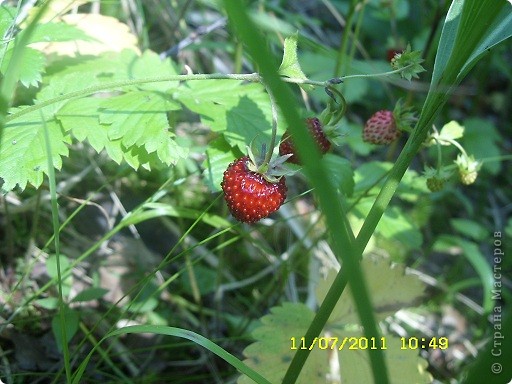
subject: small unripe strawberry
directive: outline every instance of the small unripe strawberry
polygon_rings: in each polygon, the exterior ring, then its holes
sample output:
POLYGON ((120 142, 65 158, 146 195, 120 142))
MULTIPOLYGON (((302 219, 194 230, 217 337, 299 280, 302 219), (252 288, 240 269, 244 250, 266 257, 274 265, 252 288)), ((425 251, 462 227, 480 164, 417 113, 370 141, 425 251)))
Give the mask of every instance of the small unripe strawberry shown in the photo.
POLYGON ((444 187, 445 180, 436 176, 434 176, 427 179, 426 182, 427 187, 430 191, 435 192, 441 191, 444 187))
POLYGON ((278 210, 286 199, 287 189, 284 176, 275 179, 253 170, 255 166, 247 155, 236 160, 229 165, 224 173, 221 185, 228 208, 234 217, 241 222, 253 223, 267 217, 272 213, 278 210))
POLYGON ((469 185, 473 184, 476 180, 479 172, 475 171, 468 172, 464 171, 460 171, 459 174, 460 179, 461 183, 465 185, 469 185))
POLYGON ((401 131, 397 129, 397 126, 392 111, 386 110, 382 110, 373 114, 366 122, 363 131, 363 141, 378 145, 387 145, 398 139, 401 135, 401 131))
POLYGON ((475 160, 473 156, 469 156, 465 154, 459 154, 455 162, 457 166, 460 180, 462 184, 467 185, 473 184, 477 180, 478 172, 481 166, 481 162, 475 160))
MULTIPOLYGON (((323 155, 328 152, 331 147, 331 143, 327 137, 325 133, 321 123, 319 119, 315 117, 311 118, 307 118, 306 123, 310 134, 313 138, 318 148, 323 155)), ((282 137, 281 142, 279 148, 279 154, 282 156, 291 154, 287 161, 296 164, 302 164, 299 158, 294 144, 291 136, 289 132, 286 130, 282 137)))
POLYGON ((437 169, 426 166, 424 171, 424 175, 426 178, 426 184, 428 189, 432 192, 436 192, 441 191, 444 187, 446 181, 451 177, 452 171, 449 167, 441 167, 437 169))

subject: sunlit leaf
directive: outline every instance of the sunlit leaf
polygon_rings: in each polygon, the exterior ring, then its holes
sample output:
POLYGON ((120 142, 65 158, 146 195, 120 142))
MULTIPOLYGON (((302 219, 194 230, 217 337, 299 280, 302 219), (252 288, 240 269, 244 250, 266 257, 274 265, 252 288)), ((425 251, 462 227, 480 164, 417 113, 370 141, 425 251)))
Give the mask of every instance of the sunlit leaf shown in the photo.
MULTIPOLYGON (((282 61, 280 66, 278 70, 281 76, 285 76, 290 78, 294 78, 304 80, 308 79, 302 70, 297 56, 297 45, 298 33, 293 34, 285 39, 284 46, 284 51, 282 61)), ((314 87, 304 84, 300 86, 306 90, 310 90, 314 87)))
MULTIPOLYGON (((245 362, 248 366, 261 373, 272 383, 281 383, 290 362, 297 349, 310 349, 311 352, 296 382, 300 384, 322 383, 329 382, 328 378, 337 378, 338 372, 330 369, 335 358, 340 367, 339 376, 341 383, 350 384, 355 383, 374 384, 369 361, 368 350, 372 345, 371 339, 367 344, 360 330, 343 330, 340 324, 330 324, 328 332, 324 332, 312 344, 308 344, 302 339, 315 313, 301 303, 285 303, 281 306, 271 308, 270 314, 261 318, 261 325, 254 330, 252 334, 256 341, 244 350, 245 362)), ((382 347, 389 370, 390 382, 394 384, 406 383, 430 383, 432 379, 426 369, 428 362, 419 356, 416 350, 401 350, 402 343, 399 338, 388 335, 374 342, 374 347, 382 347)), ((238 379, 238 384, 248 384, 253 382, 247 377, 243 376, 238 379)))
MULTIPOLYGON (((392 264, 388 261, 381 258, 377 258, 367 257, 361 261, 361 267, 366 279, 371 296, 374 312, 377 319, 382 320, 401 309, 412 306, 420 299, 424 292, 425 286, 417 277, 405 274, 405 270, 404 265, 392 264)), ((353 295, 349 286, 343 292, 333 312, 329 321, 330 324, 337 323, 345 325, 350 324, 359 323, 353 295)), ((331 270, 326 279, 319 282, 316 293, 318 302, 322 302, 336 275, 336 271, 331 270)))
MULTIPOLYGON (((444 125, 439 133, 439 139, 444 140, 455 140, 460 138, 463 137, 464 133, 464 127, 459 124, 458 122, 454 121, 450 121, 450 122, 444 125)), ((447 141, 440 144, 447 145, 452 145, 447 141)))
MULTIPOLYGON (((44 136, 44 125, 38 113, 31 113, 23 117, 23 122, 14 119, 6 125, 1 136, 0 149, 0 176, 4 181, 3 190, 11 190, 17 186, 23 190, 28 182, 37 188, 43 181, 43 172, 47 174, 47 155, 44 136)), ((46 125, 51 144, 53 166, 59 170, 62 166, 62 156, 68 156, 68 148, 66 144, 70 143, 70 138, 56 121, 48 121, 46 125)))

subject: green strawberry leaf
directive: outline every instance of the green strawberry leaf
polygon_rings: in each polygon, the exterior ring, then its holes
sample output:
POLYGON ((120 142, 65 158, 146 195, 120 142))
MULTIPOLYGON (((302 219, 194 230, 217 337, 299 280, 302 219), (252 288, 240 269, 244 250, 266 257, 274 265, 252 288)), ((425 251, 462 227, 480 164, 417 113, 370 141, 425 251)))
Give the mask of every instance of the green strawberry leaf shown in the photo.
POLYGON ((174 142, 174 134, 168 131, 168 124, 165 116, 160 109, 153 112, 135 112, 131 117, 129 112, 123 111, 125 107, 131 108, 138 102, 145 104, 140 108, 147 107, 149 111, 166 103, 167 99, 158 100, 162 97, 159 93, 155 100, 153 92, 133 92, 137 101, 133 104, 129 93, 113 99, 87 98, 70 101, 59 110, 56 116, 66 132, 70 132, 79 141, 87 140, 98 153, 105 149, 110 158, 119 164, 124 160, 135 170, 142 166, 147 169, 162 163, 168 164, 174 164, 181 158, 186 157, 188 150, 174 142), (111 109, 114 105, 119 108, 115 114, 116 109, 111 109), (143 119, 138 126, 137 119, 143 119), (118 127, 124 122, 125 126, 118 127), (147 93, 150 97, 144 97, 147 93), (144 121, 146 117, 150 121, 144 121))
POLYGON ((438 139, 440 144, 448 146, 452 144, 447 140, 455 140, 463 137, 464 133, 464 127, 459 124, 459 123, 455 121, 451 121, 444 125, 439 133, 438 139))
MULTIPOLYGON (((307 80, 307 77, 302 70, 298 60, 297 52, 297 48, 298 32, 285 39, 284 46, 284 51, 282 61, 278 71, 281 76, 286 76, 286 77, 304 80, 307 80)), ((300 84, 301 88, 308 91, 314 88, 312 85, 304 84, 300 84)))
POLYGON ((203 173, 204 180, 209 189, 213 192, 219 192, 221 188, 220 184, 223 178, 223 174, 229 164, 230 163, 239 156, 233 150, 223 137, 219 137, 209 143, 205 153, 206 157, 203 163, 204 170, 203 173))
MULTIPOLYGON (((39 42, 71 41, 78 40, 94 40, 89 37, 81 30, 71 25, 64 23, 45 23, 37 25, 29 37, 28 44, 39 42)), ((23 54, 23 60, 20 61, 19 80, 24 87, 37 86, 42 80, 42 75, 45 69, 46 61, 45 55, 41 52, 33 48, 28 47, 24 47, 23 54)), ((0 73, 4 74, 11 60, 14 44, 10 42, 6 51, 0 64, 0 73)), ((6 31, 13 22, 11 13, 2 8, 2 12, 0 15, 0 29, 4 29, 2 36, 6 31)), ((25 33, 25 29, 18 33, 17 40, 21 39, 25 33)))
MULTIPOLYGON (((163 78, 176 74, 176 69, 169 60, 161 62, 156 54, 148 51, 140 56, 128 49, 120 53, 108 54, 96 59, 78 61, 70 59, 54 62, 50 68, 50 75, 45 78, 45 84, 37 95, 34 107, 12 108, 0 145, 0 177, 4 179, 3 190, 10 190, 18 185, 22 190, 29 183, 37 187, 43 182, 43 173, 47 172, 44 148, 41 144, 43 121, 45 119, 51 135, 53 163, 59 170, 62 164, 61 156, 69 153, 66 145, 71 142, 70 134, 80 141, 88 140, 92 147, 98 152, 105 150, 109 157, 117 163, 125 161, 135 169, 141 166, 148 169, 155 165, 172 164, 187 156, 188 148, 175 142, 175 134, 169 130, 168 113, 181 109, 180 105, 164 93, 178 87, 178 82, 163 81, 123 87, 123 90, 132 92, 119 95, 120 91, 107 90, 79 99, 68 98, 57 102, 52 101, 69 93, 76 92, 109 82, 148 77, 146 68, 151 68, 153 76, 163 78), (40 103, 50 103, 45 107, 37 109, 40 103)), ((40 79, 37 71, 26 78, 36 82, 40 79)), ((41 55, 37 50, 25 49, 27 55, 41 55)), ((263 104, 262 96, 259 104, 263 104)))
MULTIPOLYGON (((282 306, 271 308, 271 314, 261 317, 261 325, 252 332, 256 341, 243 350, 247 359, 243 361, 250 367, 261 373, 264 377, 272 383, 281 383, 295 351, 291 349, 291 338, 295 337, 298 341, 305 334, 311 321, 313 320, 314 314, 307 306, 297 303, 283 303, 282 306)), ((296 384, 307 384, 319 382, 319 378, 324 378, 328 371, 328 356, 327 351, 313 349, 304 366, 296 384)), ((254 383, 247 376, 241 376, 237 384, 245 384, 254 383)))
MULTIPOLYGON (((19 71, 19 80, 24 87, 37 86, 42 80, 42 74, 45 68, 46 60, 45 56, 40 52, 31 48, 25 47, 23 51, 23 57, 19 71)), ((0 64, 0 73, 4 74, 10 62, 13 51, 13 48, 9 48, 5 53, 0 64)))
POLYGON ((72 100, 65 104, 58 112, 56 117, 66 132, 70 132, 77 140, 81 142, 87 140, 94 149, 98 153, 110 144, 108 133, 108 126, 100 124, 99 119, 99 109, 103 100, 100 98, 82 98, 84 99, 72 100))
MULTIPOLYGON (((348 384, 356 383, 369 384, 374 383, 368 356, 368 347, 363 350, 365 340, 360 330, 345 330, 334 325, 334 327, 329 326, 329 331, 322 334, 312 345, 305 345, 302 338, 315 314, 304 304, 284 302, 282 306, 271 308, 270 314, 261 318, 261 325, 254 330, 252 334, 256 341, 244 350, 245 362, 248 366, 259 372, 268 380, 273 383, 281 383, 291 360, 297 348, 311 348, 311 352, 296 383, 305 384, 328 382, 328 377, 341 379, 341 383, 348 384), (337 360, 335 365, 339 366, 340 370, 332 369, 333 359, 337 360), (358 341, 362 347, 358 350, 352 349, 359 346, 358 341)), ((375 347, 383 347, 391 383, 429 383, 433 380, 426 369, 428 365, 427 361, 419 356, 416 350, 401 350, 402 342, 399 338, 388 335, 375 343, 375 347)), ((246 376, 241 376, 238 380, 238 384, 247 384, 254 382, 246 376)))
MULTIPOLYGON (((37 188, 43 181, 43 173, 47 173, 47 157, 44 134, 45 124, 48 131, 52 151, 51 155, 54 167, 58 169, 62 167, 62 156, 68 156, 68 145, 72 141, 57 121, 53 120, 43 123, 39 111, 26 114, 19 119, 10 120, 6 125, 1 136, 0 147, 0 178, 4 179, 3 191, 13 190, 17 186, 23 190, 28 182, 37 188)), ((19 108, 12 111, 18 111, 24 108, 19 108)))
POLYGON ((16 8, 15 8, 8 6, 4 5, 0 7, 0 35, 4 37, 5 38, 6 37, 6 33, 8 29, 12 27, 17 12, 16 8))
POLYGON ((127 148, 134 146, 138 147, 143 146, 148 154, 156 151, 161 161, 169 165, 176 163, 179 158, 187 157, 188 151, 180 146, 173 140, 174 134, 168 131, 169 124, 165 112, 174 110, 178 110, 180 106, 160 93, 145 91, 135 92, 135 91, 105 100, 101 105, 99 120, 102 125, 109 125, 108 135, 110 140, 120 139, 123 146, 127 148))
MULTIPOLYGON (((37 26, 29 37, 29 44, 38 43, 60 42, 80 40, 83 41, 94 41, 97 40, 87 35, 83 30, 78 28, 75 26, 62 22, 49 22, 37 25, 37 26)), ((20 35, 26 33, 23 29, 20 34, 20 35)))
MULTIPOLYGON (((132 51, 126 50, 122 52, 120 59, 124 62, 133 64, 126 66, 127 76, 130 79, 140 79, 150 77, 165 77, 177 75, 178 71, 174 63, 168 58, 164 60, 160 59, 159 55, 154 52, 147 50, 139 57, 132 51)), ((162 81, 160 82, 148 83, 136 86, 140 89, 165 92, 178 86, 179 82, 175 81, 162 81)))
POLYGON ((501 137, 496 127, 488 120, 476 118, 472 118, 464 121, 465 131, 464 137, 460 140, 468 154, 474 155, 475 159, 484 161, 481 168, 496 176, 500 171, 502 164, 500 161, 485 161, 486 158, 497 158, 502 155, 499 145, 501 137))
MULTIPOLYGON (((230 146, 239 148, 241 152, 246 153, 246 146, 253 144, 255 148, 261 148, 262 144, 270 143, 271 123, 272 119, 269 98, 261 84, 251 84, 243 85, 240 81, 226 80, 208 80, 204 81, 189 82, 179 87, 177 91, 172 94, 174 98, 192 111, 200 115, 202 123, 214 131, 221 132, 230 146)), ((277 126, 282 127, 282 122, 280 118, 277 126)), ((281 127, 280 132, 285 130, 281 127)))
POLYGON ((386 174, 392 168, 393 164, 385 162, 380 162, 375 161, 373 162, 366 162, 362 164, 357 168, 356 167, 354 177, 355 183, 354 192, 356 195, 362 193, 367 194, 376 190, 383 181, 386 174))
MULTIPOLYGON (((422 296, 425 286, 417 277, 409 275, 405 275, 405 268, 403 265, 391 264, 387 259, 367 257, 361 261, 361 267, 365 277, 371 297, 376 318, 382 320, 403 308, 413 306, 418 299, 422 296)), ((355 324, 359 324, 359 320, 350 287, 344 290, 329 319, 329 324, 337 324, 342 325, 355 324)), ((325 279, 320 281, 317 287, 316 294, 319 304, 323 301, 336 275, 336 270, 331 270, 325 279)))

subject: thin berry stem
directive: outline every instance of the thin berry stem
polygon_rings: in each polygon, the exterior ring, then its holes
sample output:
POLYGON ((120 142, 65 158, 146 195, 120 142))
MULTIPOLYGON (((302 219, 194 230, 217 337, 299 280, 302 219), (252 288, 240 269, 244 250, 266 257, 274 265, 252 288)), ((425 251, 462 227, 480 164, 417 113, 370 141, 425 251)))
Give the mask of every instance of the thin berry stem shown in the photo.
POLYGON ((263 165, 265 166, 269 164, 276 144, 278 114, 275 100, 271 90, 267 87, 266 87, 270 100, 271 107, 272 121, 272 128, 270 146, 266 152, 263 165))
MULTIPOLYGON (((230 74, 215 73, 211 74, 196 74, 174 75, 160 77, 135 79, 101 84, 61 95, 29 106, 9 115, 5 118, 5 122, 11 121, 24 115, 38 110, 53 104, 64 101, 89 96, 95 93, 131 86, 162 82, 166 82, 208 80, 237 80, 262 83, 262 79, 259 73, 241 74, 230 74)), ((388 72, 375 74, 348 75, 343 77, 331 79, 324 81, 318 81, 307 79, 280 77, 285 82, 296 84, 304 84, 322 87, 328 87, 334 84, 338 84, 347 79, 362 77, 370 77, 385 76, 403 71, 413 65, 412 64, 403 68, 388 72)))
POLYGON ((348 75, 340 77, 341 80, 344 81, 348 79, 359 78, 381 77, 386 76, 390 76, 388 75, 399 73, 415 65, 417 63, 413 63, 401 68, 391 71, 379 73, 369 74, 360 74, 348 75))
POLYGON ((457 141, 450 138, 440 137, 438 135, 434 135, 433 138, 436 142, 440 143, 443 142, 447 142, 453 145, 466 157, 468 156, 465 150, 464 149, 457 141))

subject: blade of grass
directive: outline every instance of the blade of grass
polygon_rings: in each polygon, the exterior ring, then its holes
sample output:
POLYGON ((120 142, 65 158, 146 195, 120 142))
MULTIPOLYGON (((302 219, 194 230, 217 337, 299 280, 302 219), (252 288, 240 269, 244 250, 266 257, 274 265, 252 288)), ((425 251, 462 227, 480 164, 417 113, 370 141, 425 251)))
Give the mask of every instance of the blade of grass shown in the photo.
POLYGON ((47 154, 47 160, 49 184, 51 203, 52 221, 54 236, 54 242, 56 258, 59 301, 59 318, 61 333, 63 355, 67 382, 70 382, 71 376, 70 355, 68 345, 65 322, 66 322, 65 315, 66 305, 63 298, 62 277, 60 259, 60 247, 59 224, 59 220, 57 198, 56 190, 55 171, 53 165, 53 160, 49 135, 46 123, 41 112, 41 120, 43 123, 44 130, 45 146, 47 154))
MULTIPOLYGON (((296 139, 296 144, 300 155, 304 160, 304 169, 318 197, 327 222, 327 227, 332 229, 331 241, 336 255, 343 260, 343 268, 347 273, 349 282, 353 290, 357 295, 356 305, 366 337, 380 337, 373 314, 368 291, 358 260, 360 255, 356 253, 352 239, 353 233, 347 225, 341 203, 320 158, 318 151, 307 131, 304 123, 298 115, 294 96, 289 87, 282 82, 277 72, 277 67, 268 49, 265 41, 246 12, 246 7, 242 6, 239 1, 225 0, 224 4, 227 14, 239 37, 247 46, 249 52, 258 65, 266 86, 271 90, 283 114, 290 130, 296 139)), ((314 333, 314 337, 305 340, 310 341, 321 332, 341 292, 331 289, 306 334, 306 338, 314 333)), ((375 381, 384 384, 388 383, 388 377, 382 351, 377 349, 370 352, 370 360, 375 381)), ((292 361, 283 381, 287 384, 295 382, 303 366, 309 351, 299 350, 292 361)))
POLYGON ((96 348, 107 338, 120 335, 132 333, 149 333, 161 335, 173 336, 183 338, 191 341, 207 349, 221 358, 237 369, 237 370, 246 375, 259 384, 271 384, 268 380, 246 365, 240 360, 210 340, 194 332, 184 329, 173 327, 153 325, 137 325, 122 328, 111 332, 104 336, 95 346, 85 358, 80 365, 73 378, 72 384, 78 384, 89 361, 96 348))

